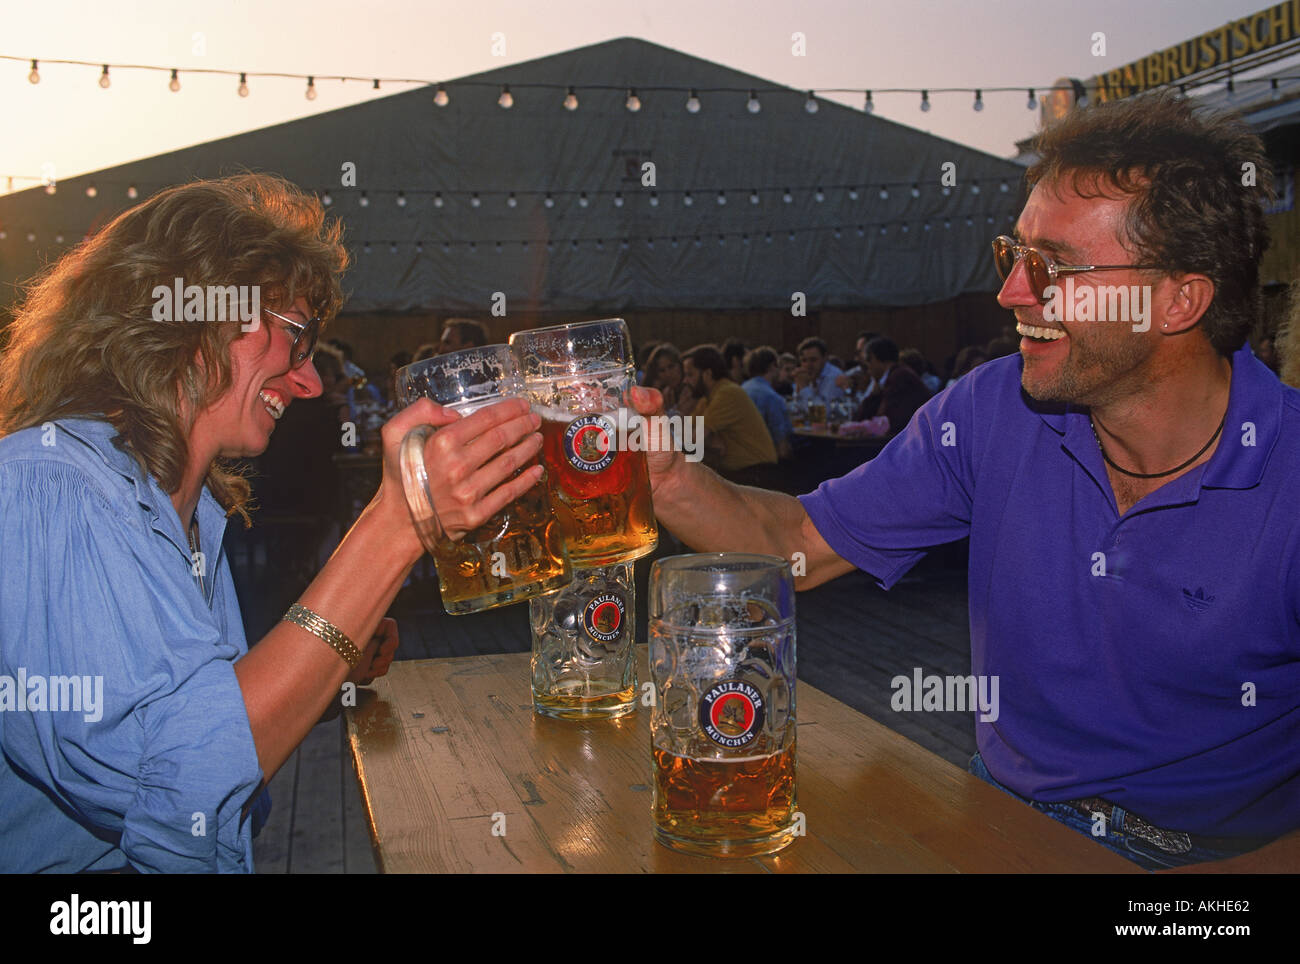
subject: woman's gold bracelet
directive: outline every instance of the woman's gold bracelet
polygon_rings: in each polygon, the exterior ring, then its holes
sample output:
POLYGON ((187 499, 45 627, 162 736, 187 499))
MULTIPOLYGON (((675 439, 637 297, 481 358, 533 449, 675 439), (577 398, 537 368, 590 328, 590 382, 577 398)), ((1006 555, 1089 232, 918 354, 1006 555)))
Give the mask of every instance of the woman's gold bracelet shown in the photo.
POLYGON ((314 612, 295 602, 282 618, 317 636, 327 644, 354 669, 359 663, 363 655, 350 638, 335 626, 314 612))

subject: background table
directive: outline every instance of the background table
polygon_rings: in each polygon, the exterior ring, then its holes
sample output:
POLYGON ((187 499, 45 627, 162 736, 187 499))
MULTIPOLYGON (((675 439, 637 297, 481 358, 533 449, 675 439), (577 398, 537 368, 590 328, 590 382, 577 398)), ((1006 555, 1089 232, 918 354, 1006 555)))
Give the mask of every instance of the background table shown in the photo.
MULTIPOLYGON (((394 663, 388 675, 358 693, 358 706, 348 711, 348 734, 379 866, 385 872, 1068 872, 1141 873, 1140 869, 801 681, 797 690, 798 808, 806 817, 807 835, 774 856, 733 860, 694 857, 670 851, 652 838, 648 708, 618 721, 576 723, 540 718, 532 712, 528 653, 394 663)), ((647 680, 645 647, 640 647, 640 680, 647 680)))

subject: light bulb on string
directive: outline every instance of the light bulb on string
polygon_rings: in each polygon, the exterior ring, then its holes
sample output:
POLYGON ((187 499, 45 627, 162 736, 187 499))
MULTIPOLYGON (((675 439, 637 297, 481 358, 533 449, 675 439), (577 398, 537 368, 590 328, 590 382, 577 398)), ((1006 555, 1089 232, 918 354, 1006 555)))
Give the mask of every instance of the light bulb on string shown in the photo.
POLYGON ((863 109, 865 113, 870 114, 874 113, 874 105, 872 91, 867 90, 865 96, 865 100, 863 109))
POLYGON ((859 193, 856 187, 851 187, 847 193, 848 199, 851 201, 857 201, 859 197, 859 193))
POLYGON ((789 188, 785 188, 783 194, 782 199, 783 203, 789 204, 793 202, 793 197, 792 193, 789 188))
MULTIPOLYGON (((249 88, 246 77, 246 73, 241 72, 240 77, 240 81, 237 89, 237 93, 241 98, 245 98, 249 96, 249 88)), ((314 99, 315 95, 313 81, 309 78, 305 97, 309 100, 314 99)))
POLYGON ((889 200, 889 192, 886 186, 881 186, 879 193, 879 198, 882 200, 889 200))
POLYGON ((637 95, 635 88, 629 88, 625 104, 626 109, 630 112, 634 113, 639 111, 642 105, 641 101, 637 95))
POLYGON ((691 206, 693 203, 693 198, 690 192, 688 191, 683 194, 683 204, 686 206, 691 206))
POLYGON ((44 190, 47 195, 54 195, 57 191, 57 183, 51 180, 44 185, 44 190))
POLYGON ((982 91, 978 89, 975 92, 975 97, 973 105, 973 110, 980 113, 984 108, 984 103, 982 97, 982 91))
POLYGON ((649 199, 649 204, 653 207, 657 207, 659 204, 659 198, 657 192, 651 192, 649 199))
POLYGON ((621 192, 616 192, 613 201, 614 206, 620 208, 624 206, 624 198, 621 192))
POLYGON ((516 196, 514 192, 510 192, 507 198, 506 202, 508 207, 513 208, 517 207, 517 200, 516 196))
POLYGON ((717 204, 721 206, 726 204, 726 199, 725 192, 720 190, 718 193, 716 198, 717 204))
POLYGON ((370 202, 368 196, 367 192, 362 191, 358 200, 359 206, 364 207, 368 207, 370 202))
POLYGON ((436 208, 442 208, 444 205, 444 200, 440 192, 435 192, 433 203, 436 208))
POLYGON ((513 106, 514 102, 513 96, 510 92, 509 85, 503 85, 502 90, 497 103, 503 109, 509 109, 513 106))
POLYGON ((971 194, 976 195, 980 194, 980 186, 978 181, 973 181, 970 190, 971 194))
POLYGON ((1008 193, 1010 189, 1007 180, 1000 181, 999 190, 1002 193, 1008 193))
POLYGON ((399 190, 396 197, 395 202, 398 207, 406 207, 407 201, 404 191, 399 190))
POLYGON ((911 187, 911 195, 914 199, 920 197, 921 193, 918 185, 914 183, 911 187))
POLYGON ((177 69, 173 68, 171 71, 171 77, 168 86, 171 92, 176 93, 180 91, 181 86, 177 69))
POLYGON ((423 254, 423 245, 422 241, 417 241, 415 246, 416 254, 423 254))
POLYGON ((433 99, 434 104, 439 107, 445 107, 449 102, 449 96, 443 84, 439 84, 433 99))
POLYGON ((93 198, 97 196, 97 187, 92 183, 87 186, 85 193, 87 197, 93 198))
POLYGON ((31 62, 31 69, 28 75, 29 84, 30 83, 34 85, 40 83, 40 76, 38 68, 38 61, 34 59, 31 62))
POLYGON ((1035 90, 1031 88, 1027 93, 1027 97, 1026 106, 1028 110, 1035 110, 1038 106, 1038 102, 1035 90))
POLYGON ((804 107, 806 112, 810 114, 814 114, 818 112, 819 106, 815 98, 814 91, 809 90, 807 96, 804 107))
POLYGON ((546 208, 553 208, 555 203, 554 199, 551 193, 548 192, 545 196, 543 203, 546 208))
POLYGON ((98 81, 98 85, 103 89, 108 89, 111 85, 111 79, 109 73, 109 65, 103 65, 101 75, 98 81))
POLYGON ((760 202, 760 196, 757 190, 753 190, 750 194, 749 198, 751 205, 758 205, 760 202))
POLYGON ((1279 88, 1279 83, 1278 78, 1274 77, 1270 82, 1271 91, 1270 94, 1270 99, 1275 102, 1281 99, 1281 92, 1279 88))
POLYGON ((825 199, 825 195, 823 190, 818 186, 815 190, 814 196, 814 200, 818 203, 822 203, 825 199))
POLYGON ((866 231, 864 225, 858 225, 856 229, 858 237, 861 238, 865 237, 866 231))
POLYGON ((692 114, 700 112, 701 107, 701 102, 695 89, 691 89, 685 105, 687 111, 692 114))
POLYGON ((748 111, 752 114, 758 114, 761 110, 761 104, 754 89, 750 89, 746 106, 748 111))
POLYGON ((589 200, 585 191, 580 192, 578 202, 581 207, 586 208, 589 204, 589 200))
POLYGON ((307 83, 304 94, 306 100, 312 101, 317 98, 317 89, 314 83, 314 77, 308 76, 307 83))
POLYGON ((380 82, 378 78, 373 79, 372 90, 380 90, 380 82))
POLYGON ((569 111, 574 111, 578 109, 579 103, 574 86, 569 86, 565 97, 563 101, 563 107, 569 111))
POLYGON ((332 196, 328 190, 324 192, 321 198, 322 206, 328 207, 332 205, 333 201, 332 196))
POLYGON ((127 197, 130 199, 136 199, 139 193, 137 187, 133 184, 129 184, 127 191, 127 197))
POLYGON ((921 95, 920 110, 927 113, 931 108, 929 97, 928 90, 923 90, 921 95))
POLYGON ((478 193, 474 192, 471 196, 470 202, 472 207, 477 208, 481 207, 481 200, 478 193))
POLYGON ((398 248, 396 242, 390 242, 390 254, 397 254, 398 248))

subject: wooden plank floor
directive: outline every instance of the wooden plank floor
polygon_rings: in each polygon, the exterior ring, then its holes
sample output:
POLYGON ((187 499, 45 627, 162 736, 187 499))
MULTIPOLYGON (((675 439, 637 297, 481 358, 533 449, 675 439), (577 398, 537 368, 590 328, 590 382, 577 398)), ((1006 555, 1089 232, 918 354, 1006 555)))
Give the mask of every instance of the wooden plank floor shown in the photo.
MULTIPOLYGON (((798 596, 798 677, 963 769, 975 749, 972 712, 895 712, 891 707, 891 680, 920 668, 924 675, 966 675, 970 673, 969 630, 965 569, 944 567, 941 560, 928 560, 888 593, 880 590, 866 574, 855 572, 798 596)), ((272 781, 272 817, 255 842, 255 861, 259 873, 375 873, 375 868, 356 778, 345 744, 341 719, 319 724, 272 781)), ((419 581, 405 587, 391 611, 399 625, 401 644, 398 658, 411 659, 527 651, 530 647, 526 605, 521 605, 469 616, 447 617, 440 604, 435 581, 419 581)), ((236 579, 244 605, 249 640, 258 639, 303 586, 267 584, 270 568, 255 556, 236 569, 236 579)), ((651 559, 636 566, 638 642, 646 639, 645 593, 651 559)), ((682 551, 678 546, 663 545, 660 554, 682 551)))

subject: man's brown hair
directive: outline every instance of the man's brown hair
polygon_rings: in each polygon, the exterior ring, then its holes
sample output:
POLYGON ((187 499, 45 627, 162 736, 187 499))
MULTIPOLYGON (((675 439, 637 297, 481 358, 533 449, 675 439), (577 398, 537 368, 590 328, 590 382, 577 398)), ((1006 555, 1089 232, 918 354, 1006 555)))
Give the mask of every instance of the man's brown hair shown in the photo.
POLYGON ((1122 243, 1132 252, 1134 263, 1160 264, 1167 273, 1202 273, 1214 281, 1215 295, 1200 324, 1216 351, 1225 356, 1239 349, 1260 315, 1259 261, 1269 241, 1262 205, 1273 196, 1271 167, 1260 140, 1238 116, 1201 107, 1168 89, 1076 110, 1040 133, 1033 144, 1039 159, 1026 171, 1027 184, 1067 185, 1082 197, 1131 196, 1122 243))

